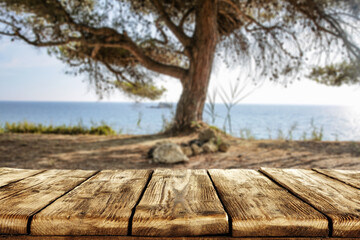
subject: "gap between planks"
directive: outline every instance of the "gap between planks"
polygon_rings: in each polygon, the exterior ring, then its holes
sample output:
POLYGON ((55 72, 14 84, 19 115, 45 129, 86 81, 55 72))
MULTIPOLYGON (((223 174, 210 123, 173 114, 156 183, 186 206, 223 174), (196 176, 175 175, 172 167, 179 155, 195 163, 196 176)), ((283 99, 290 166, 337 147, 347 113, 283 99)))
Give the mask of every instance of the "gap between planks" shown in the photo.
POLYGON ((310 169, 287 169, 261 168, 262 172, 268 175, 285 188, 297 195, 310 205, 312 205, 321 210, 324 215, 330 218, 332 232, 331 237, 359 237, 360 229, 358 208, 360 201, 358 189, 352 187, 340 181, 330 178, 310 169))
POLYGON ((220 195, 217 188, 216 187, 214 182, 208 170, 208 169, 206 170, 208 177, 209 177, 213 187, 215 190, 216 194, 222 205, 225 212, 226 212, 228 219, 229 231, 228 235, 231 236, 232 234, 232 218, 230 214, 229 213, 228 209, 227 209, 225 204, 220 196, 220 195))
MULTIPOLYGON (((31 233, 31 224, 34 216, 39 213, 46 208, 59 199, 75 189, 77 187, 81 185, 87 181, 91 178, 98 174, 101 171, 95 171, 93 174, 88 177, 89 178, 84 179, 84 181, 79 183, 79 184, 75 186, 71 189, 67 191, 63 194, 52 201, 39 210, 33 214, 29 216, 27 224, 27 234, 30 235, 31 233)), ((44 173, 46 171, 45 169, 44 173)))
MULTIPOLYGON (((89 181, 94 177, 100 173, 102 172, 100 171, 96 171, 96 172, 74 187, 55 199, 51 202, 30 216, 28 220, 27 227, 27 234, 31 234, 31 225, 35 216, 40 213, 51 205, 55 202, 73 191, 77 188, 89 181)), ((129 218, 128 225, 128 232, 127 236, 131 236, 132 235, 132 231, 133 221, 136 210, 145 193, 145 192, 148 187, 151 180, 152 180, 154 171, 152 170, 151 170, 147 180, 142 190, 140 195, 131 211, 131 214, 129 218)), ((211 187, 213 188, 216 195, 214 195, 218 198, 225 213, 228 217, 228 220, 229 232, 222 236, 231 236, 232 233, 231 228, 232 227, 231 223, 231 219, 229 214, 223 202, 222 202, 220 197, 209 173, 206 169, 206 175, 205 175, 209 180, 210 183, 211 181, 211 187)), ((36 236, 38 235, 30 235, 32 236, 36 236)))
POLYGON ((43 235, 47 236, 52 235, 59 236, 80 235, 107 235, 126 236, 128 233, 129 219, 150 175, 151 170, 104 170, 77 187, 72 191, 65 195, 36 215, 34 216, 31 228, 31 233, 38 236, 43 235))
MULTIPOLYGON (((91 175, 75 186, 67 191, 63 194, 56 198, 34 213, 29 216, 27 223, 27 234, 29 235, 23 235, 26 236, 32 236, 36 237, 36 235, 30 235, 31 233, 31 226, 34 216, 38 214, 58 200, 71 192, 78 187, 79 187, 87 182, 100 173, 103 170, 99 170, 97 171, 96 171, 91 175)), ((140 202, 149 183, 152 178, 153 170, 150 170, 150 173, 139 197, 136 202, 135 206, 131 209, 131 215, 129 219, 128 226, 128 236, 132 234, 131 233, 132 222, 136 207, 139 203, 140 202)), ((34 174, 30 174, 25 177, 21 178, 18 178, 2 186, 0 186, 0 188, 20 181, 48 171, 49 170, 40 170, 36 172, 34 169, 34 174)), ((12 236, 11 235, 6 237, 11 237, 12 239, 21 237, 19 236, 12 236)), ((0 235, 1 239, 5 237, 0 235)), ((40 236, 37 237, 41 238, 40 236)))
MULTIPOLYGON (((332 223, 331 219, 324 213, 315 207, 311 204, 305 201, 297 194, 288 189, 287 187, 283 186, 265 172, 257 170, 273 182, 279 186, 285 189, 290 193, 316 210, 322 214, 328 219, 329 223, 329 230, 331 234, 332 230, 332 223)), ((81 185, 99 173, 101 171, 97 171, 73 188, 69 190, 62 195, 57 198, 35 213, 29 218, 28 223, 28 234, 30 234, 30 229, 32 218, 37 214, 60 198, 72 191, 77 187, 81 185)), ((128 235, 131 235, 132 227, 132 222, 136 207, 137 207, 141 200, 147 188, 149 183, 152 178, 153 171, 151 171, 146 183, 134 207, 133 207, 131 216, 129 219, 129 228, 128 235)), ((238 238, 223 236, 205 237, 203 238, 199 237, 177 238, 171 238, 172 239, 269 239, 292 239, 283 237, 277 238, 268 237, 260 238, 250 238, 242 237, 238 238)), ((215 186, 212 178, 207 169, 206 171, 208 176, 209 177, 217 196, 221 203, 225 211, 228 216, 229 226, 229 234, 232 234, 231 228, 232 224, 230 215, 219 195, 218 190, 215 186)), ((147 239, 151 240, 160 239, 169 239, 169 238, 153 237, 142 237, 120 236, 105 236, 106 239, 147 239)), ((94 238, 94 236, 90 237, 81 236, 75 237, 68 236, 60 237, 52 237, 48 236, 48 239, 60 239, 58 240, 67 239, 101 239, 105 237, 101 236, 94 238)), ((1 238, 18 239, 28 239, 30 236, 27 235, 23 236, 0 236, 1 238)), ((15 182, 17 182, 29 177, 37 175, 46 171, 47 170, 43 170, 34 174, 7 184, 6 185, 12 184, 15 182)), ((327 175, 317 171, 312 170, 317 173, 339 181, 345 184, 350 185, 338 179, 327 175)), ((31 236, 32 239, 47 239, 46 236, 42 237, 35 236, 31 236)), ((313 237, 310 239, 328 239, 326 238, 319 238, 313 237)), ((297 240, 304 239, 309 239, 307 238, 292 238, 297 240)), ((360 238, 347 238, 350 239, 360 239, 360 238)), ((330 238, 333 239, 342 239, 340 238, 330 238)), ((351 186, 355 188, 357 187, 351 186)))
MULTIPOLYGON (((342 172, 349 171, 350 173, 350 170, 330 170, 334 173, 333 174, 329 173, 329 170, 330 169, 323 169, 313 168, 312 170, 318 173, 330 178, 338 181, 355 188, 358 189, 360 189, 360 181, 356 184, 354 183, 354 179, 349 180, 346 176, 342 176, 342 177, 336 174, 334 174, 335 171, 335 173, 338 171, 344 171, 342 172)), ((351 178, 350 176, 349 178, 351 178)))
MULTIPOLYGON (((34 170, 20 169, 4 168, 0 168, 0 173, 1 175, 4 174, 3 172, 8 173, 12 171, 15 171, 11 174, 16 174, 15 170, 19 172, 23 170, 24 172, 29 171, 29 173, 22 177, 18 177, 14 176, 10 178, 14 178, 12 180, 8 180, 4 182, 0 181, 0 188, 3 188, 11 184, 13 184, 23 180, 27 178, 35 176, 44 172, 48 170, 45 169, 41 170, 34 170)), ((8 179, 8 176, 7 177, 8 179)))
POLYGON ((320 210, 313 205, 303 200, 300 195, 297 194, 284 186, 277 181, 265 172, 260 169, 257 171, 259 172, 269 179, 275 184, 286 190, 292 195, 298 199, 311 207, 317 211, 325 217, 327 217, 326 218, 328 222, 328 227, 329 235, 327 236, 332 237, 333 227, 332 219, 320 210))
POLYGON ((209 235, 216 236, 229 234, 229 228, 228 215, 224 209, 211 181, 206 170, 157 169, 153 174, 151 179, 142 199, 136 208, 132 224, 132 235, 139 236, 159 237, 188 236, 205 236, 209 235))
MULTIPOLYGON (((101 171, 97 171, 82 182, 73 188, 69 190, 62 195, 57 198, 29 217, 27 230, 28 228, 28 234, 31 234, 31 223, 34 216, 52 204, 60 198, 66 195, 72 191, 79 186, 83 184, 89 180, 91 178, 98 174, 101 171)), ((135 205, 132 210, 132 213, 129 219, 128 226, 128 236, 131 236, 132 230, 133 219, 135 212, 136 208, 139 204, 152 178, 153 171, 151 171, 146 183, 143 188, 141 193, 135 205)), ((227 211, 226 206, 223 202, 216 187, 210 174, 209 171, 206 171, 208 177, 215 191, 217 197, 221 203, 224 211, 228 215, 228 219, 229 233, 223 236, 231 236, 232 234, 232 222, 231 217, 228 210, 227 211)))
POLYGON ((151 170, 151 171, 148 178, 146 184, 145 182, 144 188, 143 188, 138 200, 137 201, 135 205, 132 210, 131 215, 129 219, 128 228, 128 236, 131 236, 132 234, 132 227, 133 219, 135 214, 136 208, 139 204, 144 195, 145 192, 152 178, 154 171, 155 170, 151 170))

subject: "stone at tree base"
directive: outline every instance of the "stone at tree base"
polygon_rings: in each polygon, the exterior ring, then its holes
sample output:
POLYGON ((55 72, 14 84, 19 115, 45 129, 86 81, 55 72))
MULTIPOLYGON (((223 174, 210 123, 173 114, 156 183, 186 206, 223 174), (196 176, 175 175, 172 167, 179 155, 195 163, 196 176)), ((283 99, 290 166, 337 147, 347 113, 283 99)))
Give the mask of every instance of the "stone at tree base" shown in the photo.
POLYGON ((163 143, 161 144, 160 144, 154 149, 153 154, 153 162, 157 163, 174 164, 172 163, 188 162, 189 160, 186 155, 182 152, 182 150, 180 146, 174 143, 163 143))
POLYGON ((151 147, 147 153, 147 157, 149 158, 153 158, 153 153, 156 147, 157 147, 162 144, 167 143, 172 143, 169 141, 161 141, 157 142, 153 147, 151 147))
POLYGON ((230 144, 227 142, 222 142, 219 146, 219 151, 222 152, 227 152, 230 147, 230 144))
POLYGON ((209 128, 207 129, 206 129, 200 132, 198 136, 199 140, 205 142, 210 141, 210 139, 215 138, 213 139, 217 139, 217 135, 215 131, 215 130, 209 128))
POLYGON ((182 152, 188 157, 193 155, 193 151, 191 147, 189 146, 181 146, 182 152))
POLYGON ((202 153, 203 151, 204 150, 200 147, 199 146, 198 144, 194 143, 191 145, 192 150, 194 155, 198 155, 202 153))
POLYGON ((201 146, 206 142, 202 141, 198 140, 200 139, 194 139, 188 142, 189 147, 190 146, 194 144, 195 144, 200 147, 201 146))
POLYGON ((202 146, 203 152, 208 153, 213 153, 218 151, 218 147, 213 143, 212 142, 208 142, 206 143, 202 146))

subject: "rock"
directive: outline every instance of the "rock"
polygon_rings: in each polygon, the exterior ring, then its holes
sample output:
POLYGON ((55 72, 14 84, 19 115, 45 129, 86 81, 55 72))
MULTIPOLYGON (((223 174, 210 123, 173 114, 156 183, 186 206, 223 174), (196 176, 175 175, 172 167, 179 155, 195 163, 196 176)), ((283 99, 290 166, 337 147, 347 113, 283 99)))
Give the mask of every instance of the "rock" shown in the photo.
POLYGON ((202 141, 198 140, 200 139, 194 139, 188 142, 189 147, 190 146, 194 144, 195 144, 200 147, 202 145, 206 142, 202 141))
POLYGON ((198 136, 200 141, 206 142, 213 138, 216 139, 217 139, 217 135, 215 131, 215 130, 208 128, 208 129, 201 131, 198 136))
POLYGON ((188 157, 193 155, 193 151, 191 147, 186 145, 187 146, 181 146, 182 152, 188 157))
POLYGON ((188 162, 189 160, 185 154, 182 151, 180 146, 174 143, 164 143, 157 145, 153 152, 153 162, 157 163, 161 163, 170 164, 182 162, 188 162))
POLYGON ((172 143, 169 141, 160 141, 156 143, 155 144, 155 145, 149 149, 149 151, 147 153, 147 157, 149 158, 153 158, 153 153, 156 147, 157 147, 162 144, 167 143, 172 143))
POLYGON ((219 144, 219 148, 218 146, 220 152, 227 152, 230 147, 230 144, 227 142, 223 142, 219 144))
POLYGON ((193 154, 194 155, 198 155, 202 153, 203 151, 203 150, 197 143, 193 143, 192 145, 191 143, 191 147, 193 154))
POLYGON ((211 142, 206 142, 208 143, 203 144, 203 147, 202 145, 203 152, 208 153, 212 153, 217 152, 218 148, 215 144, 211 142))

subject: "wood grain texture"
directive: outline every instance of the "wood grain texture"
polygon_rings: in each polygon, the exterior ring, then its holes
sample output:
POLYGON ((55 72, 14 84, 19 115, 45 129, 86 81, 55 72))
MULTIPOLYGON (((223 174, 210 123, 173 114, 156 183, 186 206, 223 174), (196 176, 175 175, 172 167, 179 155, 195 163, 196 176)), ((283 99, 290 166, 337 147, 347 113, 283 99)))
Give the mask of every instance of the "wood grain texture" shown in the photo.
POLYGON ((302 199, 312 205, 332 219, 333 236, 340 237, 360 237, 360 190, 352 187, 336 180, 330 178, 311 170, 285 169, 271 169, 265 168, 261 170, 280 184, 288 189, 302 199))
POLYGON ((4 186, 8 184, 34 175, 41 172, 46 171, 44 170, 38 170, 22 169, 4 168, 0 168, 0 187, 4 186))
POLYGON ((360 189, 360 171, 350 170, 342 170, 324 169, 313 169, 313 170, 326 175, 333 178, 337 179, 347 184, 360 189))
POLYGON ((209 170, 210 175, 226 209, 232 220, 232 236, 309 236, 328 236, 328 223, 327 218, 305 203, 295 197, 260 173, 254 170, 230 169, 232 170, 209 170))
POLYGON ((15 236, 7 235, 1 236, 0 234, 0 239, 19 240, 232 240, 236 239, 243 240, 359 240, 360 238, 335 238, 329 237, 331 238, 317 237, 285 237, 287 238, 281 237, 240 237, 218 236, 211 236, 189 237, 154 237, 132 236, 40 236, 22 235, 15 236))
POLYGON ((154 172, 151 180, 139 204, 136 208, 132 224, 132 235, 143 236, 193 236, 202 235, 225 234, 229 232, 228 217, 218 197, 210 179, 205 170, 175 170, 159 169, 154 172))
POLYGON ((42 173, 29 177, 17 182, 5 186, 0 189, 0 234, 27 234, 27 229, 28 219, 34 214, 65 193, 81 183, 94 173, 93 171, 71 170, 49 170, 42 173))
POLYGON ((151 174, 151 170, 106 170, 99 173, 88 180, 34 216, 31 226, 31 233, 34 235, 127 235, 130 216, 151 174))

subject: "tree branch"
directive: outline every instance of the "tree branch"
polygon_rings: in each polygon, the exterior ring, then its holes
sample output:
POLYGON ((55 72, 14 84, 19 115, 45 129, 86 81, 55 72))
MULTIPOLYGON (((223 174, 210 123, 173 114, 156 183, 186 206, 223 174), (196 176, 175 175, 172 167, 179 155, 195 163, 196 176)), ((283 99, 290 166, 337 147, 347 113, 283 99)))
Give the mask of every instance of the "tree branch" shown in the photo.
MULTIPOLYGON (((186 70, 180 67, 163 64, 156 61, 144 54, 140 48, 127 36, 125 31, 122 35, 114 29, 108 28, 94 28, 80 24, 75 23, 75 22, 59 2, 57 2, 58 7, 65 14, 67 19, 71 24, 76 29, 80 31, 84 31, 98 35, 108 35, 109 37, 107 41, 119 42, 119 44, 110 44, 111 47, 118 46, 131 52, 138 60, 142 65, 150 70, 176 78, 181 79, 185 76, 186 70)), ((170 19, 161 5, 158 0, 154 0, 160 8, 161 13, 165 19, 165 23, 170 24, 171 28, 167 25, 170 29, 179 30, 170 19)), ((190 38, 189 38, 181 31, 177 34, 180 34, 182 39, 190 42, 190 38)), ((100 45, 105 47, 109 44, 102 44, 100 45)))
POLYGON ((127 36, 126 32, 120 33, 114 29, 104 27, 100 28, 96 28, 76 23, 58 1, 53 1, 56 5, 57 10, 61 11, 63 16, 65 16, 66 22, 68 24, 81 33, 90 33, 90 37, 77 37, 65 36, 62 40, 56 41, 47 41, 41 40, 39 35, 33 30, 36 39, 33 40, 21 33, 21 29, 14 25, 5 21, 1 21, 11 27, 13 32, 7 32, 1 31, 0 34, 17 37, 31 45, 39 47, 45 47, 65 45, 75 41, 89 47, 94 47, 91 57, 96 58, 96 55, 101 47, 118 48, 122 48, 129 51, 144 67, 150 70, 173 77, 180 79, 184 77, 187 72, 187 70, 177 66, 174 66, 161 63, 151 58, 144 53, 140 47, 127 36))
POLYGON ((184 69, 180 67, 163 64, 156 61, 144 54, 140 48, 128 37, 126 37, 126 43, 120 45, 122 45, 121 47, 131 52, 138 60, 142 65, 150 70, 160 73, 164 74, 177 78, 181 80, 186 75, 187 71, 184 69))
POLYGON ((166 12, 163 6, 159 1, 160 0, 152 0, 153 5, 154 5, 158 12, 160 16, 164 21, 166 25, 172 32, 183 45, 184 47, 188 47, 191 46, 191 38, 186 35, 182 30, 181 28, 175 25, 166 12))
POLYGON ((167 36, 162 28, 159 23, 160 18, 159 18, 155 21, 155 25, 156 27, 160 32, 163 38, 163 41, 155 40, 158 42, 165 45, 168 43, 168 39, 167 36))
POLYGON ((185 11, 185 13, 180 21, 179 26, 179 28, 183 30, 183 25, 185 22, 187 18, 195 9, 193 6, 192 8, 188 9, 186 13, 185 11))
POLYGON ((318 30, 322 31, 342 40, 348 51, 352 53, 355 58, 359 61, 360 61, 360 48, 350 41, 346 35, 346 34, 336 20, 331 16, 325 13, 318 8, 317 7, 314 9, 319 16, 321 20, 322 20, 328 23, 334 30, 335 31, 332 31, 322 26, 318 23, 316 18, 303 8, 299 7, 296 3, 290 2, 296 9, 309 18, 318 29, 318 30))

